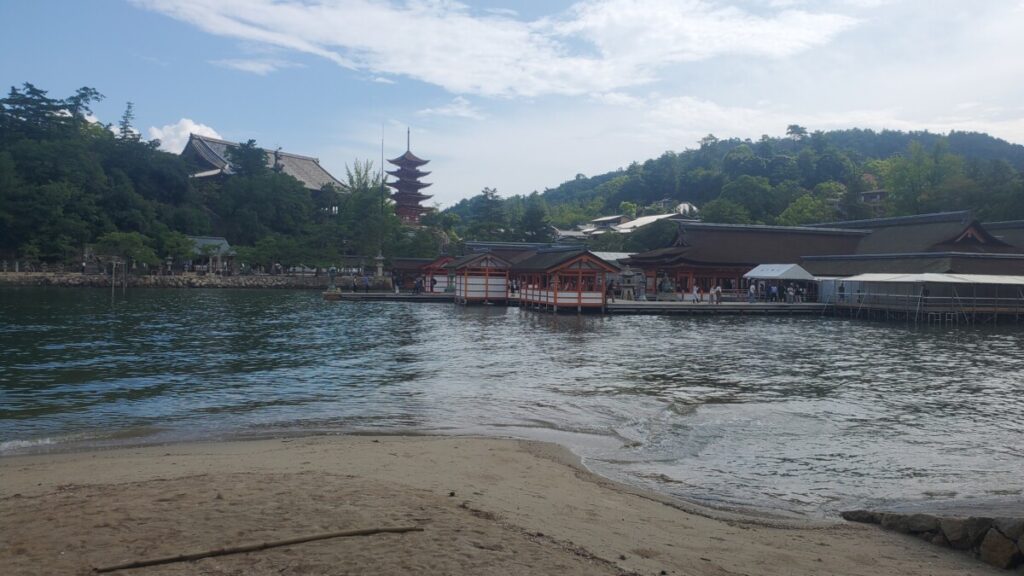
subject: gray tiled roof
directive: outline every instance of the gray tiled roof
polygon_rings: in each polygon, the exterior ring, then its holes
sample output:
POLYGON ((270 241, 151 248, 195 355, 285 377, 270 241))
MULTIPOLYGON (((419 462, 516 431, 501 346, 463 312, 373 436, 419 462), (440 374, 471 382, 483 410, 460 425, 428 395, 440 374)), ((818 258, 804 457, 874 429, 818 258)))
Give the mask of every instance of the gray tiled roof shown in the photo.
MULTIPOLYGON (((318 190, 328 184, 332 184, 343 189, 344 185, 324 169, 316 158, 283 152, 277 152, 282 172, 299 180, 307 189, 318 190)), ((238 143, 192 134, 181 155, 202 163, 208 164, 210 168, 218 169, 227 174, 233 173, 231 167, 227 152, 229 148, 237 147, 238 143)), ((267 166, 273 169, 275 162, 275 151, 263 149, 267 155, 267 166)))
POLYGON ((235 255, 235 252, 224 237, 198 236, 187 236, 187 238, 193 242, 193 255, 205 255, 204 250, 208 246, 211 251, 210 255, 219 255, 224 256, 235 255))

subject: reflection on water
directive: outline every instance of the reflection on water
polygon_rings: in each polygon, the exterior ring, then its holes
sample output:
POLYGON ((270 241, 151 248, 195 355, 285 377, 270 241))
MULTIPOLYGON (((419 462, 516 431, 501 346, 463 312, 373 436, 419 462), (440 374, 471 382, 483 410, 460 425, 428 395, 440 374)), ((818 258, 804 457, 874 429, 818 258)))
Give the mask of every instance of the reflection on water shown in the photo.
POLYGON ((932 331, 816 318, 730 318, 555 316, 498 307, 465 308, 442 304, 324 303, 316 293, 281 291, 136 291, 112 308, 104 291, 5 289, 0 294, 0 451, 10 453, 84 440, 204 438, 287 431, 463 431, 553 439, 574 448, 599 473, 693 499, 818 515, 850 507, 933 499, 973 503, 1024 501, 1024 332, 1019 327, 932 331))

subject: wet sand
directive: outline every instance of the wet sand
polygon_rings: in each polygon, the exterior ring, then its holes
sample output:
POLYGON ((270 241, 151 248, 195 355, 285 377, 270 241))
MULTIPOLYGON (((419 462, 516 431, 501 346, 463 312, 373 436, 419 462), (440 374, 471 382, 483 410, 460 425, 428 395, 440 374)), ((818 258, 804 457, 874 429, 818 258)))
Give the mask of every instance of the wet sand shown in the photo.
POLYGON ((704 509, 667 500, 602 479, 580 468, 571 454, 555 445, 524 441, 455 437, 334 436, 183 444, 0 458, 0 562, 4 574, 89 574, 98 566, 351 529, 418 525, 424 531, 326 540, 248 553, 116 572, 141 575, 496 574, 555 574, 810 575, 814 574, 899 575, 1006 574, 968 557, 906 536, 859 524, 770 520, 704 509))

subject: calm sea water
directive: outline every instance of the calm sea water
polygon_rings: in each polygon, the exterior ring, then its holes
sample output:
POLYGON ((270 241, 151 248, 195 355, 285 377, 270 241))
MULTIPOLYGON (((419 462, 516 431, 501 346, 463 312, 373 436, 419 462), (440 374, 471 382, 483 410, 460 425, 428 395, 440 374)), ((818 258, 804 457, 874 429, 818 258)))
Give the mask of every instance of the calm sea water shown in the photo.
POLYGON ((809 516, 829 515, 846 508, 900 504, 1024 506, 1024 327, 916 330, 901 325, 812 318, 731 318, 555 316, 510 308, 398 303, 327 303, 310 291, 136 291, 112 305, 108 291, 77 289, 0 289, 0 455, 92 445, 307 432, 385 432, 478 433, 554 440, 574 449, 595 472, 712 505, 753 507, 809 516))

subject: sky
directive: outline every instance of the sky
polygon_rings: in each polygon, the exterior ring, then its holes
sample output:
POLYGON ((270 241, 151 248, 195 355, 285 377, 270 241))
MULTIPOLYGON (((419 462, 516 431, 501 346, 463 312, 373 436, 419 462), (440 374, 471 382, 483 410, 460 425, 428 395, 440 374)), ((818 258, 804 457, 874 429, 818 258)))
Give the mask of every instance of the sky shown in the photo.
POLYGON ((432 200, 444 208, 489 186, 504 196, 542 191, 581 174, 596 175, 670 152, 694 148, 704 135, 758 139, 761 135, 782 136, 794 122, 813 130, 851 128, 983 131, 1018 144, 1024 142, 1024 0, 551 0, 458 2, 449 0, 0 0, 0 82, 5 88, 30 82, 60 98, 88 85, 106 96, 93 110, 100 122, 116 124, 129 100, 135 104, 135 125, 145 139, 158 138, 167 151, 179 152, 191 132, 238 141, 253 139, 263 147, 314 156, 340 180, 356 160, 371 160, 379 168, 382 143, 388 159, 404 153, 408 128, 413 153, 429 161, 432 200))

